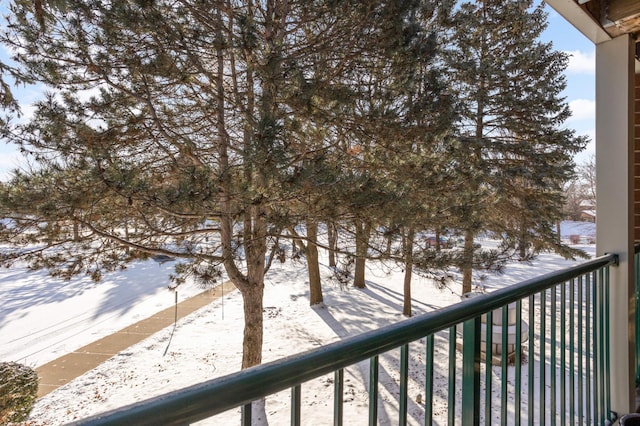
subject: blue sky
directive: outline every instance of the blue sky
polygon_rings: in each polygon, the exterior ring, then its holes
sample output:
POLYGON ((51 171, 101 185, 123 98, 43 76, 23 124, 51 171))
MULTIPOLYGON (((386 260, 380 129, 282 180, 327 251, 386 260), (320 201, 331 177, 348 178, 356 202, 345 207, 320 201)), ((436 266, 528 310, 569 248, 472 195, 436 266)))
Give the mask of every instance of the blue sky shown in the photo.
MULTIPOLYGON (((545 6, 549 13, 549 27, 543 35, 543 41, 552 41, 555 49, 564 51, 570 54, 569 66, 566 72, 568 86, 565 92, 566 99, 572 109, 573 117, 565 124, 569 127, 575 129, 578 134, 589 136, 592 141, 584 152, 575 157, 577 162, 585 161, 594 151, 595 125, 595 46, 585 37, 548 6, 545 6)), ((0 179, 6 179, 10 170, 17 167, 24 161, 14 147, 0 141, 0 179)), ((42 94, 42 90, 38 88, 20 88, 15 91, 23 106, 23 111, 27 117, 30 111, 29 104, 40 98, 42 94)), ((6 50, 0 46, 0 60, 6 60, 7 56, 6 50)), ((4 13, 7 9, 0 5, 0 13, 4 13)))
POLYGON ((543 41, 551 41, 555 49, 567 52, 570 56, 569 65, 565 72, 567 79, 567 87, 564 93, 572 111, 572 118, 566 122, 567 126, 576 130, 577 134, 590 136, 591 142, 585 151, 576 156, 577 163, 584 161, 595 152, 595 45, 547 5, 549 26, 543 35, 543 41))

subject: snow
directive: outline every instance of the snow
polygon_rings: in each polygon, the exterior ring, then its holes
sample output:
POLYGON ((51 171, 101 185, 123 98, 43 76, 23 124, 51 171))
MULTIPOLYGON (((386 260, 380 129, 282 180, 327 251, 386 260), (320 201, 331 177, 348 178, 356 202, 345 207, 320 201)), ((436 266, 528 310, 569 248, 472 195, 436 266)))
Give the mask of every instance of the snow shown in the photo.
MULTIPOLYGON (((172 305, 175 295, 168 287, 172 263, 159 264, 150 260, 134 264, 125 271, 107 275, 102 283, 93 283, 87 278, 58 281, 20 266, 0 272, 0 361, 17 361, 36 367, 172 305)), ((55 425, 86 417, 236 371, 240 368, 243 318, 240 294, 236 291, 180 320, 175 328, 171 326, 127 349, 64 386, 38 400, 30 417, 30 425, 55 425)), ((345 337, 401 321, 403 274, 398 267, 368 262, 367 288, 362 290, 340 284, 332 279, 331 268, 322 263, 324 306, 309 307, 307 273, 304 263, 288 260, 283 265, 276 261, 266 278, 265 299, 265 329, 263 363, 333 342, 345 337)), ((502 275, 485 274, 475 284, 489 291, 578 263, 550 253, 542 253, 532 263, 512 262, 502 275)), ((332 375, 303 384, 303 424, 331 424, 333 396, 332 375)), ((427 312, 460 301, 459 284, 440 289, 428 278, 414 275, 412 290, 414 315, 427 312)), ((345 418, 366 422, 368 362, 345 369, 345 418)), ((397 355, 381 357, 380 392, 381 406, 379 410, 381 424, 395 423, 397 355)), ((288 424, 290 392, 283 392, 268 399, 266 410, 271 425, 288 424)), ((410 424, 419 424, 421 407, 413 401, 423 387, 417 378, 411 382, 409 392, 412 398, 409 405, 410 424)), ((594 236, 594 224, 564 223, 561 235, 594 236)), ((239 414, 233 410, 201 424, 238 424, 239 414)), ((195 284, 188 282, 179 288, 180 300, 203 290, 195 284)), ((446 418, 446 399, 438 393, 435 397, 436 418, 446 418)), ((422 372, 421 357, 416 354, 414 371, 422 372)), ((594 245, 582 245, 584 249, 593 256, 594 245)), ((492 241, 480 241, 489 246, 492 241)))
POLYGON ((565 221, 561 223, 561 237, 564 239, 568 239, 573 236, 577 236, 589 241, 595 244, 596 231, 596 227, 594 223, 588 222, 569 221, 565 221))
MULTIPOLYGON (((75 278, 69 281, 51 278, 43 271, 31 271, 21 264, 9 269, 0 269, 0 361, 16 361, 33 367, 37 367, 175 304, 175 295, 169 289, 169 275, 173 270, 173 266, 166 263, 162 265, 151 260, 134 264, 129 268, 118 273, 108 274, 102 282, 96 284, 88 277, 75 278)), ((180 287, 179 294, 180 301, 203 290, 192 284, 180 287)))

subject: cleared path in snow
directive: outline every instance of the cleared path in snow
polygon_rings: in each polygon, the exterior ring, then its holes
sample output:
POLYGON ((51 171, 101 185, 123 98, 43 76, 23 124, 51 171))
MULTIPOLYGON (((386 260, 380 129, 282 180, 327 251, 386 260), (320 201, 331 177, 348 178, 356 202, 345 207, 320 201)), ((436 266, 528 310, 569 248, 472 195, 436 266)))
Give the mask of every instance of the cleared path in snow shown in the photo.
POLYGON ((131 325, 41 366, 36 369, 39 379, 38 397, 42 397, 88 371, 93 369, 103 362, 134 344, 173 324, 179 319, 183 318, 235 289, 234 285, 229 281, 212 289, 206 290, 171 307, 163 310, 145 319, 131 325))

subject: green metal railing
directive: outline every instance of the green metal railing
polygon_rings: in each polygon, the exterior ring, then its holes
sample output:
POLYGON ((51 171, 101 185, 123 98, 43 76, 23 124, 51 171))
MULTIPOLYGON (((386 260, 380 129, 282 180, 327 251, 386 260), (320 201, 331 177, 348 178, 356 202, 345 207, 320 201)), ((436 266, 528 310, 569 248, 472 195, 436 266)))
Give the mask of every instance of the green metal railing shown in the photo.
MULTIPOLYGON (((123 425, 186 424, 221 414, 237 416, 242 425, 251 425, 252 403, 264 398, 268 407, 270 395, 290 389, 290 405, 286 423, 300 425, 304 415, 302 402, 307 381, 324 379, 326 383, 334 382, 327 401, 317 401, 320 395, 311 395, 315 403, 333 404, 333 425, 362 422, 361 418, 346 418, 349 413, 368 417, 368 424, 460 424, 464 425, 485 424, 533 425, 606 424, 614 420, 610 405, 608 308, 609 292, 609 267, 617 263, 616 255, 607 255, 569 269, 549 274, 463 301, 457 304, 307 352, 199 384, 74 423, 80 425, 123 425), (362 412, 344 402, 347 386, 356 388, 368 403, 362 412), (363 377, 359 382, 346 377, 363 377)), ((313 419, 314 409, 307 412, 313 419)))

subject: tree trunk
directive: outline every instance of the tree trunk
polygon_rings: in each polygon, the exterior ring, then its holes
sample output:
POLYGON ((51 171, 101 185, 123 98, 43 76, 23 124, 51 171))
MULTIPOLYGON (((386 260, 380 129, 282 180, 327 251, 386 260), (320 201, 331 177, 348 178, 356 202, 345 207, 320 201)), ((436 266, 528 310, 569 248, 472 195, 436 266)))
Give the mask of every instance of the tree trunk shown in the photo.
POLYGON ((316 221, 307 218, 306 224, 308 241, 307 241, 305 253, 306 254, 309 279, 310 299, 310 304, 311 306, 323 303, 323 298, 319 265, 317 243, 318 225, 316 221))
MULTIPOLYGON (((463 255, 462 269, 463 275, 462 294, 470 292, 472 288, 472 277, 474 253, 474 241, 476 226, 475 230, 469 229, 465 229, 465 239, 463 255)), ((484 139, 485 102, 488 96, 486 86, 487 74, 483 71, 477 76, 478 80, 478 88, 476 96, 477 101, 475 118, 476 122, 475 139, 477 144, 481 141, 484 139)), ((475 145, 469 159, 478 172, 482 170, 482 160, 483 156, 481 146, 475 145)), ((487 36, 483 30, 480 35, 480 62, 486 61, 487 43, 487 36)), ((471 194, 477 194, 480 184, 477 177, 473 177, 469 184, 469 189, 471 194)), ((479 203, 476 195, 474 195, 470 201, 474 204, 479 203)), ((473 213, 464 219, 468 222, 473 222, 473 213)), ((486 11, 483 7, 481 10, 483 17, 486 11)))
MULTIPOLYGON (((225 90, 223 78, 225 66, 221 39, 216 52, 217 64, 216 90, 218 103, 217 110, 218 160, 223 173, 219 176, 220 184, 220 205, 222 213, 220 220, 220 233, 224 267, 229 277, 242 294, 244 311, 243 350, 241 368, 244 369, 261 364, 263 337, 263 305, 265 265, 267 225, 265 221, 266 207, 260 203, 253 205, 244 211, 242 235, 246 255, 245 262, 246 272, 241 271, 235 261, 234 235, 233 233, 235 210, 231 197, 235 190, 231 182, 231 176, 227 171, 229 167, 229 150, 230 144, 229 135, 225 126, 225 90)), ((254 172, 253 163, 245 158, 244 175, 247 182, 253 182, 254 178, 259 180, 261 176, 254 172)), ((254 112, 253 84, 250 84, 247 96, 247 116, 254 112)), ((251 132, 245 127, 245 148, 251 144, 251 132)), ((224 28, 221 9, 218 9, 216 15, 219 27, 224 28)), ((251 72, 247 72, 246 78, 250 82, 254 81, 251 72)))
POLYGON ((390 222, 388 227, 386 231, 385 240, 386 238, 385 250, 384 252, 385 256, 391 256, 393 242, 394 238, 394 234, 391 230, 393 226, 390 222))
POLYGON ((473 267, 474 247, 474 237, 473 232, 469 231, 465 231, 465 239, 463 255, 462 268, 463 275, 462 290, 462 294, 466 293, 471 292, 472 286, 472 273, 473 267))
MULTIPOLYGON (((528 255, 529 247, 528 224, 526 216, 524 213, 521 213, 521 217, 519 227, 518 248, 517 246, 518 251, 519 259, 523 260, 527 259, 528 255)), ((526 207, 526 203, 524 202, 521 204, 526 207)))
POLYGON ((244 316, 245 325, 244 326, 242 363, 242 369, 244 369, 261 364, 262 358, 263 330, 263 305, 264 283, 251 282, 248 286, 244 287, 241 292, 243 298, 244 316))
POLYGON ((527 226, 523 222, 522 226, 518 243, 518 247, 519 255, 520 260, 523 260, 527 258, 527 253, 528 245, 526 233, 525 228, 523 227, 527 226))
POLYGON ((356 250, 355 268, 354 277, 354 286, 358 288, 366 288, 365 279, 365 268, 369 236, 370 227, 368 223, 364 221, 356 221, 355 224, 356 250))
POLYGON ((526 244, 522 239, 519 243, 519 259, 522 260, 526 259, 527 255, 526 250, 526 244))
POLYGON ((411 289, 411 285, 413 261, 414 229, 410 228, 407 234, 404 238, 404 245, 405 270, 404 279, 403 302, 403 316, 412 317, 411 289))
MULTIPOLYGON (((241 272, 234 260, 232 238, 232 219, 228 217, 223 217, 220 222, 221 226, 221 237, 225 269, 230 278, 241 294, 243 299, 244 317, 242 369, 260 365, 262 357, 263 329, 263 307, 265 259, 267 248, 265 235, 266 225, 261 217, 254 214, 263 209, 252 207, 253 216, 248 212, 244 223, 246 262, 246 275, 241 272), (256 238, 250 239, 246 237, 250 235, 256 235, 256 238)), ((226 197, 222 196, 223 204, 226 197)))
POLYGON ((328 252, 329 264, 330 267, 336 267, 336 260, 337 238, 337 233, 335 227, 332 223, 327 223, 328 243, 329 248, 328 252))

